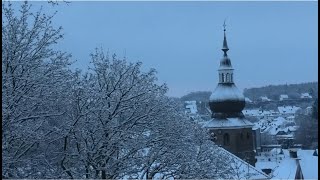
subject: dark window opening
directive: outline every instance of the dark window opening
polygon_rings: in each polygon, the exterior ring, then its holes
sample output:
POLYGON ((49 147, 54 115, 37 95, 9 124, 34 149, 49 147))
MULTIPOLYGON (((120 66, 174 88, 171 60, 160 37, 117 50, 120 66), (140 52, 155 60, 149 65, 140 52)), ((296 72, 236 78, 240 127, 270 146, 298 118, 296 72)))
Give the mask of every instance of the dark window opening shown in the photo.
POLYGON ((224 139, 223 137, 224 141, 224 145, 229 145, 230 142, 228 141, 230 141, 229 136, 229 134, 227 133, 225 134, 224 135, 224 139))

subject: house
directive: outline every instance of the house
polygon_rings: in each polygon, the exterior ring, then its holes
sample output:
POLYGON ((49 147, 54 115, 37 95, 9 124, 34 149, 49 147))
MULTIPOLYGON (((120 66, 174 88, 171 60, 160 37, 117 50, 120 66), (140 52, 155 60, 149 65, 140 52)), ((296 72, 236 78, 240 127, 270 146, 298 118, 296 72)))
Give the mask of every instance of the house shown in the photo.
POLYGON ((253 101, 247 97, 245 97, 245 102, 250 103, 254 102, 253 101))
POLYGON ((261 96, 260 98, 262 102, 264 102, 271 101, 268 97, 264 96, 261 96))
POLYGON ((318 179, 318 149, 314 150, 303 150, 299 148, 283 149, 279 147, 275 147, 269 151, 264 151, 258 156, 256 156, 257 159, 256 168, 260 169, 270 175, 271 179, 318 179))
POLYGON ((285 120, 292 122, 294 122, 295 118, 295 116, 289 116, 285 118, 287 119, 285 120))
POLYGON ((185 101, 186 107, 185 105, 186 109, 186 113, 195 114, 198 112, 197 108, 196 101, 185 101))
POLYGON ((305 115, 311 115, 312 113, 312 106, 308 106, 305 110, 305 115))
POLYGON ((294 106, 279 106, 278 109, 279 113, 284 116, 290 116, 295 115, 296 111, 302 108, 294 106))
POLYGON ((309 99, 307 98, 312 98, 312 96, 308 93, 302 93, 300 97, 300 98, 309 99))
POLYGON ((279 101, 280 99, 280 101, 287 100, 288 99, 288 95, 284 94, 280 95, 279 101))

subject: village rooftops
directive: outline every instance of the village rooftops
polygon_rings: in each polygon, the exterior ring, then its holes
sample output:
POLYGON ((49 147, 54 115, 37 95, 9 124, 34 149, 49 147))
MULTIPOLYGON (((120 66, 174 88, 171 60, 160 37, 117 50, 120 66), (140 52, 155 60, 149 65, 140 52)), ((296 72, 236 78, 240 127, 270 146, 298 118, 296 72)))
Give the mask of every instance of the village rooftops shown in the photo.
POLYGON ((298 148, 288 149, 275 148, 270 151, 262 154, 256 157, 257 159, 256 168, 261 169, 272 169, 271 179, 295 179, 298 175, 302 175, 304 179, 318 179, 318 156, 316 156, 314 152, 318 150, 303 150, 298 148), (293 154, 297 153, 297 157, 293 157, 290 153, 291 150, 293 154))

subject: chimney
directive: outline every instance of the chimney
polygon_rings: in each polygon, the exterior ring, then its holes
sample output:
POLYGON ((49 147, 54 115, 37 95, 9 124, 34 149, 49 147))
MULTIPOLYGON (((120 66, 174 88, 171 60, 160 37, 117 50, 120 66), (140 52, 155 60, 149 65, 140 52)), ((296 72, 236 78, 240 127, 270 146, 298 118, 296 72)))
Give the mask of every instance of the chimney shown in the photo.
POLYGON ((295 149, 290 149, 289 152, 291 158, 297 158, 297 150, 295 149))
POLYGON ((313 154, 313 156, 318 156, 318 153, 316 148, 313 154))

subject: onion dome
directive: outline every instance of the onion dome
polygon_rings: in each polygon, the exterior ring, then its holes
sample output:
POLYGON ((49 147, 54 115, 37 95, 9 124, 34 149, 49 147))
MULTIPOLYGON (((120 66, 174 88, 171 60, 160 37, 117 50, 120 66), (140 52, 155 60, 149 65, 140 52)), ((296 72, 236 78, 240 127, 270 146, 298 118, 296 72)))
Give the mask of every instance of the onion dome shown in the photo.
POLYGON ((233 78, 233 70, 230 59, 227 54, 227 52, 229 49, 227 44, 225 24, 224 25, 224 35, 223 46, 222 50, 224 53, 223 57, 220 62, 220 66, 218 70, 219 76, 219 82, 216 88, 211 95, 209 101, 209 105, 212 112, 212 117, 226 118, 231 117, 243 117, 242 111, 245 106, 245 99, 243 95, 239 90, 234 83, 233 78))

